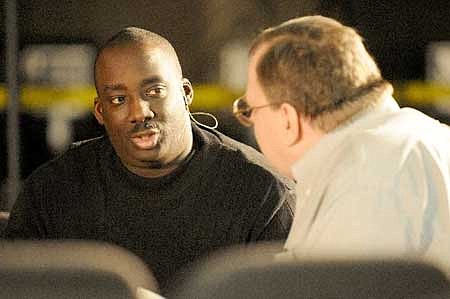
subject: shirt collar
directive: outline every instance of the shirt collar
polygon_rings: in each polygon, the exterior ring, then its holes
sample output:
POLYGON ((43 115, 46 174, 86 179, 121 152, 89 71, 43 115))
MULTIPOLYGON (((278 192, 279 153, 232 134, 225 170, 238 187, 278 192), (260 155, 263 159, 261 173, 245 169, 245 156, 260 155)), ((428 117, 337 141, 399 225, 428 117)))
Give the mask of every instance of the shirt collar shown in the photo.
POLYGON ((357 130, 364 127, 366 123, 372 119, 384 114, 396 111, 400 109, 394 98, 390 94, 386 94, 378 103, 363 110, 358 113, 349 121, 323 136, 319 142, 310 149, 298 160, 291 166, 292 173, 294 178, 297 183, 306 183, 315 177, 315 173, 317 173, 323 165, 324 160, 335 152, 339 150, 339 145, 346 136, 349 131, 357 130))

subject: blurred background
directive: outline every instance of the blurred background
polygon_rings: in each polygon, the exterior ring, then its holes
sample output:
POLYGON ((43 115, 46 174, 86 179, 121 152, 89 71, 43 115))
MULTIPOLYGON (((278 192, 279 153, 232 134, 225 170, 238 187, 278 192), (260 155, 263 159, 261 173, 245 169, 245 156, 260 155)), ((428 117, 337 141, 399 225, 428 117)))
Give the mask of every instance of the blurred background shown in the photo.
MULTIPOLYGON (((103 130, 95 121, 91 112, 95 90, 92 83, 92 65, 98 47, 117 31, 126 26, 142 27, 163 35, 170 41, 178 52, 185 76, 194 84, 195 94, 192 111, 212 112, 219 120, 219 130, 255 147, 253 135, 238 125, 231 115, 231 104, 234 98, 242 94, 245 88, 248 44, 255 35, 263 29, 294 17, 312 14, 320 14, 332 17, 357 29, 365 39, 368 48, 378 63, 385 78, 394 83, 396 97, 402 106, 414 106, 446 123, 450 122, 450 0, 413 1, 399 0, 306 0, 302 1, 286 0, 279 1, 261 0, 151 0, 66 1, 42 0, 0 0, 0 210, 8 210, 21 182, 37 167, 67 148, 71 142, 101 135, 103 130), (18 127, 12 130, 8 111, 8 68, 8 47, 15 40, 17 68, 18 127), (8 18, 7 7, 14 7, 15 18, 8 18), (6 26, 11 20, 17 25, 11 27, 6 26)), ((211 123, 206 117, 202 122, 211 123)))

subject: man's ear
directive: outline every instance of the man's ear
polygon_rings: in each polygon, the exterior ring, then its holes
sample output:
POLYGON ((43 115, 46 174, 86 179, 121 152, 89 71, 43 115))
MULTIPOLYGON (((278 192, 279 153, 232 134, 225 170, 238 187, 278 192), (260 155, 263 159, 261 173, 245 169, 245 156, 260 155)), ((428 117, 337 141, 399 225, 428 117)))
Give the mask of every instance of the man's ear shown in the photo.
POLYGON ((186 107, 190 105, 192 103, 194 95, 194 91, 191 83, 187 78, 183 78, 182 82, 184 95, 183 95, 186 107))
POLYGON ((302 136, 302 127, 300 119, 301 115, 297 111, 294 106, 286 102, 281 104, 280 108, 284 121, 284 129, 286 145, 291 146, 295 145, 301 140, 302 136))
POLYGON ((97 96, 94 100, 94 113, 95 117, 100 125, 104 125, 103 113, 103 109, 99 98, 97 96))

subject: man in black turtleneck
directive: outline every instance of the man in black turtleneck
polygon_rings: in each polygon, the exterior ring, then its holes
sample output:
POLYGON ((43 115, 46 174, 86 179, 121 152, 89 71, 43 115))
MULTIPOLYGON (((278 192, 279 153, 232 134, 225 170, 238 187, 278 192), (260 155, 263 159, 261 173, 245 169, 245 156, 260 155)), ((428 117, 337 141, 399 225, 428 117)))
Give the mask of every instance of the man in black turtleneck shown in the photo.
POLYGON ((11 214, 5 237, 12 239, 80 239, 106 241, 126 248, 138 255, 148 264, 164 291, 174 274, 199 257, 213 250, 231 245, 266 240, 282 240, 286 238, 292 221, 292 211, 287 202, 291 197, 289 189, 281 179, 267 167, 258 152, 213 130, 191 123, 188 107, 193 98, 193 90, 190 82, 182 76, 181 68, 175 51, 167 40, 156 34, 139 28, 126 28, 111 38, 100 50, 95 63, 95 82, 98 96, 95 100, 95 117, 106 128, 107 136, 78 143, 62 155, 39 168, 26 181, 11 214))

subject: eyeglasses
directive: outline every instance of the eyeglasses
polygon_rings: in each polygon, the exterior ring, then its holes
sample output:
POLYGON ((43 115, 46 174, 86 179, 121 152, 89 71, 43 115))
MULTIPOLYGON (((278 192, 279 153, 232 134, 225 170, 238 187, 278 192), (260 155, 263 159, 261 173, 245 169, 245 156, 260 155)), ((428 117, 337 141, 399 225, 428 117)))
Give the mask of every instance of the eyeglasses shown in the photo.
POLYGON ((254 123, 251 119, 252 112, 257 109, 260 109, 265 108, 271 106, 280 105, 280 103, 273 103, 259 106, 255 106, 253 107, 249 106, 247 102, 242 97, 237 99, 236 99, 233 104, 233 113, 234 115, 243 126, 249 127, 253 126, 254 123))

